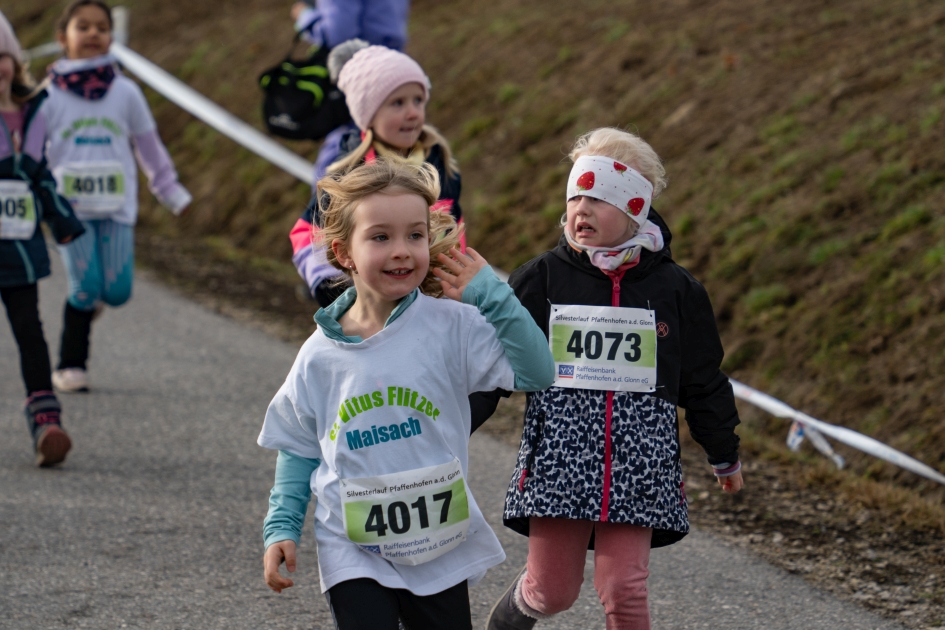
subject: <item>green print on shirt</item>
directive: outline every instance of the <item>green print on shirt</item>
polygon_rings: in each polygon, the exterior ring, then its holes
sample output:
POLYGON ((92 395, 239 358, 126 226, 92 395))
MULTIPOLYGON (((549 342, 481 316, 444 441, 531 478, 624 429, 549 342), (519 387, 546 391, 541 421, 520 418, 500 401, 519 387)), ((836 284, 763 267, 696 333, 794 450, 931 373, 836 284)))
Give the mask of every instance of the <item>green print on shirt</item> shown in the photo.
POLYGON ((334 441, 337 437, 342 423, 346 423, 358 415, 376 407, 406 407, 417 411, 426 415, 434 421, 438 419, 440 411, 427 396, 423 395, 416 391, 406 387, 391 386, 386 388, 386 400, 383 392, 379 390, 346 399, 340 406, 338 413, 339 418, 334 423, 330 431, 330 439, 334 441))
POLYGON ((62 139, 69 139, 75 132, 86 128, 100 126, 104 127, 116 136, 123 136, 122 131, 118 124, 108 118, 80 118, 73 121, 70 127, 64 130, 61 135, 62 139))

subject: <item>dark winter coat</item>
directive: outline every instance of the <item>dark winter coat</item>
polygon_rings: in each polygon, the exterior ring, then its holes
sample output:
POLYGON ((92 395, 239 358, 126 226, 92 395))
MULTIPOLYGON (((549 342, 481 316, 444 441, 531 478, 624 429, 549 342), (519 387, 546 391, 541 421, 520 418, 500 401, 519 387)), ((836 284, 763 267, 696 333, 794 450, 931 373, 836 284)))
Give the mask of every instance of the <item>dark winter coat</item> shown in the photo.
POLYGON ((44 153, 46 129, 44 119, 38 110, 47 93, 42 91, 25 104, 21 152, 14 153, 11 135, 4 121, 0 117, 0 179, 11 180, 21 180, 27 182, 33 194, 36 208, 36 226, 31 238, 24 240, 0 239, 0 286, 6 287, 33 284, 50 274, 50 264, 43 233, 39 226, 40 220, 44 220, 50 228, 55 239, 59 242, 82 234, 84 229, 81 223, 75 216, 69 203, 56 192, 56 182, 47 168, 44 153))
POLYGON ((653 528, 652 547, 675 543, 689 532, 689 524, 681 471, 677 405, 686 409, 690 432, 714 464, 737 462, 739 440, 733 429, 739 422, 730 381, 720 370, 723 352, 709 298, 702 285, 672 260, 669 247, 671 235, 657 212, 651 211, 650 219, 662 229, 666 246, 658 252, 643 251, 638 265, 610 278, 562 238, 558 246, 530 261, 513 273, 509 283, 547 337, 551 303, 653 309, 657 322, 657 389, 653 394, 553 387, 528 396, 523 439, 505 503, 505 525, 527 536, 529 516, 627 523, 653 528), (606 412, 611 397, 612 413, 606 412), (606 434, 611 436, 608 449, 606 434))

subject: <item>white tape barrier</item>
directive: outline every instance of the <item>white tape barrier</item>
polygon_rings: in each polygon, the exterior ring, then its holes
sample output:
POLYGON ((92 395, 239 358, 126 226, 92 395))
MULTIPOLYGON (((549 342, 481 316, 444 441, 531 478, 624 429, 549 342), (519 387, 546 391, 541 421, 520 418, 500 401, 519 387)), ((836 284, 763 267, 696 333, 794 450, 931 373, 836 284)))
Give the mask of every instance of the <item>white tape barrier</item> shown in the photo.
MULTIPOLYGON (((820 433, 863 452, 884 460, 911 472, 941 484, 945 485, 945 475, 911 457, 892 448, 874 439, 852 430, 827 423, 807 415, 768 395, 731 379, 735 396, 758 407, 779 418, 790 419, 802 426, 805 434, 812 439, 812 443, 824 452, 812 436, 817 435, 826 443, 820 433)), ((829 453, 833 453, 832 449, 826 444, 829 453)), ((836 456, 839 460, 841 467, 843 459, 836 456)))
POLYGON ((28 50, 24 52, 27 61, 31 60, 46 57, 58 55, 63 51, 57 42, 51 42, 28 50))
POLYGON ((313 165, 309 162, 222 108, 158 66, 119 42, 113 42, 111 52, 125 68, 165 97, 204 122, 248 149, 302 181, 311 185, 313 181, 313 165))

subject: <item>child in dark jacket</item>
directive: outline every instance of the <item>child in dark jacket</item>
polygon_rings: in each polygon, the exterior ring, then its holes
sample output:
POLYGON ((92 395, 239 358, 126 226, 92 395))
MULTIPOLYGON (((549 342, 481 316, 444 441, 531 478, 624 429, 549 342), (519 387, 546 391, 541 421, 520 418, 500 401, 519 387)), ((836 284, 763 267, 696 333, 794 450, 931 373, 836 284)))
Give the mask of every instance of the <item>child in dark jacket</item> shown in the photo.
MULTIPOLYGON (((440 177, 441 191, 435 209, 451 213, 458 223, 463 223, 459 202, 461 178, 447 142, 436 129, 425 123, 425 108, 429 95, 430 83, 419 64, 405 54, 380 46, 368 46, 366 42, 355 40, 344 43, 332 50, 328 63, 332 79, 346 96, 346 101, 359 130, 348 134, 342 141, 342 156, 328 168, 329 174, 344 174, 362 163, 374 161, 378 157, 395 158, 419 165, 426 161, 435 167, 440 177)), ((290 233, 293 249, 293 261, 311 293, 322 307, 327 306, 349 286, 334 268, 327 262, 324 246, 313 247, 314 232, 320 229, 317 215, 319 195, 317 191, 307 208, 290 233)))
POLYGON ((39 221, 45 219, 58 243, 66 243, 85 232, 68 203, 56 193, 56 183, 44 163, 45 119, 38 110, 46 95, 45 91, 35 89, 21 58, 21 48, 7 19, 0 12, 0 294, 20 352, 20 362, 27 395, 24 411, 33 438, 37 465, 48 466, 63 462, 71 446, 71 440, 61 425, 61 407, 52 389, 49 354, 38 311, 37 281, 50 274, 50 263, 39 221))
POLYGON ((606 611, 606 628, 650 629, 646 584, 650 548, 672 544, 686 535, 689 529, 679 452, 677 406, 685 408, 691 434, 704 449, 724 492, 737 492, 742 484, 735 427, 739 422, 731 385, 720 367, 723 353, 709 299, 703 286, 670 258, 670 231, 649 204, 665 186, 665 172, 655 151, 637 136, 617 129, 598 129, 580 138, 570 154, 574 164, 568 184, 564 234, 558 246, 515 271, 509 280, 517 296, 549 338, 556 365, 556 380, 552 388, 529 395, 520 452, 506 498, 504 523, 530 538, 527 566, 492 610, 488 629, 531 629, 537 621, 569 608, 579 596, 587 548, 595 549, 595 586, 606 611))

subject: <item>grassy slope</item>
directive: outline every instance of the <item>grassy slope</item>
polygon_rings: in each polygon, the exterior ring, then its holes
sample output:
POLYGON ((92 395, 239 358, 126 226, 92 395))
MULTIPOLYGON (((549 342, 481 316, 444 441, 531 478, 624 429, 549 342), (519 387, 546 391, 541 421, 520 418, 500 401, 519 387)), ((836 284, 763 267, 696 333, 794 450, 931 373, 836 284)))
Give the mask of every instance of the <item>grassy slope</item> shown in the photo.
MULTIPOLYGON (((945 145, 945 10, 935 1, 836 0, 783 3, 774 0, 550 3, 537 0, 422 0, 414 2, 410 50, 430 74, 434 87, 428 118, 452 139, 465 174, 464 202, 474 244, 496 263, 509 269, 556 243, 568 166, 562 159, 576 134, 603 124, 636 128, 665 159, 672 184, 656 205, 674 228, 673 255, 708 285, 728 354, 725 368, 735 376, 827 420, 862 430, 945 469, 945 425, 937 417, 945 408, 945 145)), ((145 230, 210 238, 209 245, 241 248, 289 278, 287 233, 307 196, 307 189, 149 92, 161 130, 197 203, 184 219, 175 223, 148 198, 141 209, 145 230)), ((185 5, 134 0, 132 7, 132 46, 246 120, 258 121, 259 97, 254 78, 283 54, 290 35, 286 3, 240 0, 185 5)), ((27 46, 43 42, 60 3, 41 0, 10 9, 12 19, 27 46)), ((854 456, 861 470, 915 484, 917 478, 854 456)), ((752 414, 753 421, 781 435, 784 425, 752 414)), ((298 143, 294 148, 312 158, 314 144, 298 143)))

